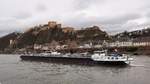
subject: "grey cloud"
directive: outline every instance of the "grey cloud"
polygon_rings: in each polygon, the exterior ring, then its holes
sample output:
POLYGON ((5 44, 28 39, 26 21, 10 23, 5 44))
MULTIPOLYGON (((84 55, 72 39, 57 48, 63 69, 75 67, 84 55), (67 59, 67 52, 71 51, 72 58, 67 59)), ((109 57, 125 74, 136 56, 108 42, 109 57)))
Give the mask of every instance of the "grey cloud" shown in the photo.
POLYGON ((17 19, 26 19, 32 17, 32 14, 31 14, 27 12, 21 12, 17 14, 13 16, 11 16, 17 19))
POLYGON ((46 11, 47 9, 47 8, 44 4, 40 3, 38 5, 37 3, 36 9, 37 11, 42 12, 46 11))
POLYGON ((5 35, 11 32, 6 32, 0 31, 0 38, 5 35))
POLYGON ((140 18, 142 16, 139 14, 125 14, 127 15, 122 15, 111 18, 102 20, 100 22, 103 24, 119 24, 126 23, 128 21, 140 18))
POLYGON ((85 0, 87 1, 83 0, 75 0, 74 6, 76 10, 81 10, 87 8, 91 5, 97 3, 101 4, 105 1, 107 0, 85 0))
POLYGON ((0 28, 4 28, 0 30, 0 37, 10 33, 13 32, 18 31, 13 29, 12 29, 9 27, 2 27, 0 28))
POLYGON ((68 22, 72 22, 70 23, 76 26, 84 26, 93 25, 97 25, 104 24, 102 25, 113 24, 124 24, 128 22, 130 20, 132 20, 137 19, 141 17, 141 15, 137 14, 130 14, 117 16, 112 18, 100 17, 93 17, 93 19, 84 17, 85 16, 81 14, 81 16, 78 16, 74 18, 69 20, 68 22))
POLYGON ((141 23, 143 22, 137 19, 145 18, 146 16, 147 21, 142 21, 149 25, 150 19, 150 7, 149 0, 131 0, 133 1, 127 0, 125 3, 121 2, 126 0, 113 0, 115 1, 107 0, 54 0, 32 0, 32 3, 31 0, 6 0, 0 0, 0 8, 2 13, 0 15, 0 33, 3 32, 9 32, 9 30, 13 31, 18 30, 22 30, 19 28, 23 28, 25 29, 29 26, 33 26, 39 24, 44 24, 41 22, 46 22, 49 20, 55 20, 62 23, 63 24, 79 28, 84 27, 95 25, 104 25, 106 31, 111 32, 117 32, 123 30, 130 30, 131 28, 132 27, 132 29, 135 29, 134 25, 132 26, 122 26, 123 25, 130 25, 125 23, 130 22, 134 21, 132 20, 137 20, 137 22, 141 23), (131 4, 134 3, 136 4, 131 4), (121 10, 124 9, 123 11, 121 10), (142 14, 144 13, 145 15, 142 14), (4 30, 6 31, 1 31, 4 30))
POLYGON ((150 18, 150 8, 149 10, 146 14, 146 17, 150 18))
MULTIPOLYGON (((127 22, 131 20, 131 21, 142 17, 140 14, 136 14, 136 13, 134 14, 128 14, 122 15, 115 17, 111 18, 101 17, 94 17, 91 19, 92 18, 88 18, 84 17, 84 14, 82 14, 78 16, 75 17, 67 22, 66 23, 70 22, 73 26, 80 27, 84 27, 96 25, 100 26, 103 25, 103 28, 102 29, 106 31, 110 34, 113 34, 127 30, 131 31, 132 30, 139 28, 139 26, 138 28, 138 24, 134 23, 136 24, 127 24, 127 22)), ((144 25, 140 27, 140 28, 143 27, 144 27, 144 25)))

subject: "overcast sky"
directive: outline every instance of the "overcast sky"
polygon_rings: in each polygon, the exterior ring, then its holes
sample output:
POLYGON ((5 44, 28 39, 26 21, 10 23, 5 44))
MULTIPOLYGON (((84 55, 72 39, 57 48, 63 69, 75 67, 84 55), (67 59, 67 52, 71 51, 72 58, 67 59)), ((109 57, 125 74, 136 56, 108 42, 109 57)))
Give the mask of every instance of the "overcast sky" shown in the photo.
POLYGON ((38 24, 42 24, 46 23, 50 20, 53 20, 63 24, 65 26, 72 26, 76 28, 86 27, 89 26, 96 25, 100 26, 104 30, 105 30, 111 34, 126 30, 130 31, 133 30, 144 28, 145 26, 149 26, 150 22, 150 0, 0 0, 0 35, 2 35, 15 31, 23 31, 29 28, 38 24))

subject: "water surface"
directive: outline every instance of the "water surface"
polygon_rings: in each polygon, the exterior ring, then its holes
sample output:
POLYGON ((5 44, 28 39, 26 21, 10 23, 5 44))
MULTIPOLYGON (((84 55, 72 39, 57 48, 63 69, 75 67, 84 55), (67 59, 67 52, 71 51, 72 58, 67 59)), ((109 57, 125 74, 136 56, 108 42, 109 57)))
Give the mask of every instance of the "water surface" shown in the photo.
POLYGON ((21 61, 21 58, 20 60, 19 55, 0 55, 0 82, 3 84, 150 84, 150 57, 146 56, 138 56, 134 57, 134 62, 132 62, 130 66, 120 67, 100 65, 75 65, 69 64, 53 63, 39 62, 21 61))

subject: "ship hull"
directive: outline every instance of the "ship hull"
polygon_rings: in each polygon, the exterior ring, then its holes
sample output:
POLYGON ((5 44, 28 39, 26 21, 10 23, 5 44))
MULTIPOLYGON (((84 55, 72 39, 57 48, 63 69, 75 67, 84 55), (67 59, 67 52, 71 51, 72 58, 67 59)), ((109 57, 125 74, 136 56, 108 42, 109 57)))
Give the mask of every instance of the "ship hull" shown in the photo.
POLYGON ((27 61, 37 61, 52 62, 59 63, 63 63, 68 64, 66 63, 73 64, 101 64, 116 65, 123 65, 128 64, 123 61, 94 61, 89 57, 65 57, 51 56, 31 56, 23 55, 19 57, 22 58, 20 59, 27 61))

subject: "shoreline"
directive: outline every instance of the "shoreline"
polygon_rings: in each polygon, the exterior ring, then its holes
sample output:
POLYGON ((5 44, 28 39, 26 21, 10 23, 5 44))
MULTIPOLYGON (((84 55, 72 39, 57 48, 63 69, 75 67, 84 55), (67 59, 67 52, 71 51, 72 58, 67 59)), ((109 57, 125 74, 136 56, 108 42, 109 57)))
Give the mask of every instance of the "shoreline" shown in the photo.
MULTIPOLYGON (((94 51, 108 50, 109 53, 110 51, 110 53, 114 51, 114 49, 115 49, 119 50, 117 51, 124 54, 137 55, 149 55, 150 57, 150 47, 148 46, 144 47, 118 47, 104 48, 77 48, 67 49, 55 50, 61 53, 83 53, 87 52, 92 54, 94 51)), ((32 53, 41 53, 46 51, 40 50, 34 50, 32 49, 24 51, 17 51, 14 49, 7 51, 0 51, 0 54, 23 54, 27 52, 32 53)), ((52 50, 47 50, 50 51, 52 50)))

